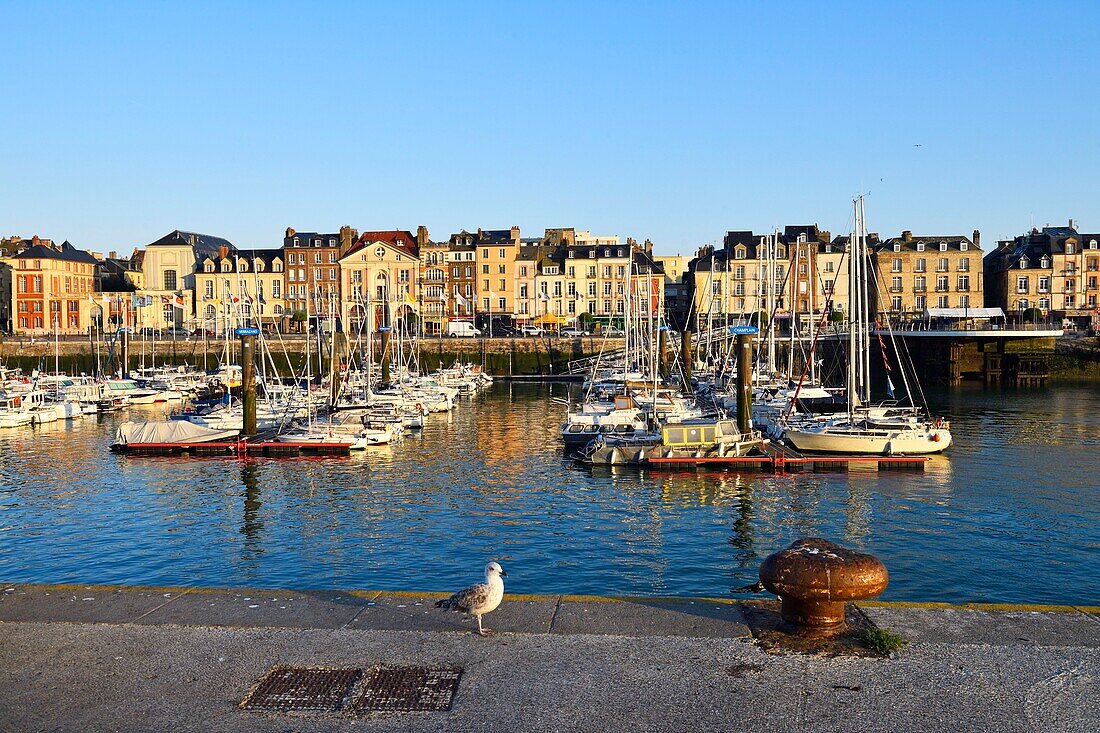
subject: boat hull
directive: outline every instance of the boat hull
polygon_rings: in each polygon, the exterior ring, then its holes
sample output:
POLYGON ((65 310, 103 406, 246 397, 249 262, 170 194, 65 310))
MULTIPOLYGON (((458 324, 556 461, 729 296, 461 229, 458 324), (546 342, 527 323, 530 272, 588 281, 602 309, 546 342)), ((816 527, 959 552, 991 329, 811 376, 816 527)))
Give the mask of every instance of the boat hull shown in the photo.
POLYGON ((815 453, 844 454, 892 455, 900 454, 915 455, 940 453, 952 444, 951 432, 943 429, 881 431, 835 430, 826 429, 820 430, 788 429, 784 435, 785 441, 799 451, 815 453))

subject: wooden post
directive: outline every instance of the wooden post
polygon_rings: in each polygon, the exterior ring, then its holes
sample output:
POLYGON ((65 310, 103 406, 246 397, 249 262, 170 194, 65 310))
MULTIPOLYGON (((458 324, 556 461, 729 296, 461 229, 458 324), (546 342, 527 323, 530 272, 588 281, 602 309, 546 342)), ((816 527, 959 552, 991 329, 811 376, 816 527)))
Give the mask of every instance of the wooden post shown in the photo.
POLYGON ((243 409, 244 413, 242 435, 251 436, 257 434, 257 400, 254 368, 255 336, 253 332, 259 329, 237 329, 241 340, 242 392, 243 409))
POLYGON ((123 379, 129 379, 129 329, 120 329, 120 373, 123 379))
POLYGON ((751 376, 752 372, 752 346, 749 334, 738 334, 736 338, 737 352, 737 417, 738 429, 743 433, 750 433, 752 426, 751 414, 752 392, 751 376))
POLYGON ((692 343, 693 337, 693 332, 686 328, 683 332, 681 342, 681 358, 684 381, 683 390, 685 394, 690 394, 692 390, 691 384, 693 351, 692 343))
POLYGON ((381 383, 386 384, 390 383, 390 356, 389 352, 390 332, 390 328, 384 328, 381 332, 381 383))

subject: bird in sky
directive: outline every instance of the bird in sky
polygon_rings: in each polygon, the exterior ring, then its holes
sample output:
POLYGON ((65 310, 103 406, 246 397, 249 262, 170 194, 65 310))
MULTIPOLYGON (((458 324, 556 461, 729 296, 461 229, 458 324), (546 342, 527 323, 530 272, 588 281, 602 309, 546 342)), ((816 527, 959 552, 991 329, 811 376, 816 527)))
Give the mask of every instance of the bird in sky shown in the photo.
POLYGON ((493 561, 485 566, 485 582, 476 584, 455 593, 448 598, 435 602, 437 607, 473 615, 477 620, 479 636, 487 636, 492 630, 482 626, 482 616, 495 610, 501 603, 504 592, 504 583, 502 578, 508 575, 497 562, 493 561))

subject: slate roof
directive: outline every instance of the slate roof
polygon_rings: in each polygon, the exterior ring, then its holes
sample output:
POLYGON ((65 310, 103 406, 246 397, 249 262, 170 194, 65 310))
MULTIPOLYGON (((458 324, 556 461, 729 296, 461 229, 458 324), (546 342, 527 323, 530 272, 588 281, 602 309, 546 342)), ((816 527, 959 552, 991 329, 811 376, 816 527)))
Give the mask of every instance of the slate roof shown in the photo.
MULTIPOLYGON (((280 249, 266 249, 264 250, 252 250, 248 251, 240 250, 231 253, 227 259, 231 262, 231 272, 236 272, 238 265, 238 258, 242 258, 248 261, 250 266, 249 272, 253 271, 255 259, 263 262, 265 266, 265 272, 270 272, 275 259, 282 261, 284 257, 284 251, 280 249)), ((204 272, 204 264, 208 259, 216 265, 216 272, 221 272, 221 258, 216 253, 196 260, 196 272, 204 272)))
POLYGON ((58 247, 49 247, 41 244, 30 247, 15 255, 15 259, 54 259, 95 265, 99 265, 100 261, 87 252, 74 247, 66 240, 58 247))
POLYGON ((940 251, 940 243, 946 243, 948 251, 961 251, 961 245, 965 243, 968 251, 981 252, 980 248, 974 245, 969 237, 958 235, 950 235, 946 236, 913 236, 908 242, 902 237, 893 237, 871 245, 875 252, 893 251, 895 245, 899 245, 902 251, 919 251, 917 245, 923 243, 925 252, 940 251))
POLYGON ((146 246, 192 246, 197 257, 212 254, 217 254, 221 247, 227 247, 231 253, 236 250, 235 246, 226 239, 219 237, 181 230, 177 229, 146 246))

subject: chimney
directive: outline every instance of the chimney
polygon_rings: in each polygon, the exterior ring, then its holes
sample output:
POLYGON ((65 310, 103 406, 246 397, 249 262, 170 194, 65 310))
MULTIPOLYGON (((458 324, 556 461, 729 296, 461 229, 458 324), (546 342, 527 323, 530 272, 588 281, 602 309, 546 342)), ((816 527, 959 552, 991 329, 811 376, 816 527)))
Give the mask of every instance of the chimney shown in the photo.
POLYGON ((647 238, 644 243, 644 250, 648 256, 652 256, 653 244, 650 239, 647 238))
POLYGON ((904 230, 902 233, 902 240, 905 242, 911 242, 913 238, 911 230, 904 230))
POLYGON ((477 236, 479 242, 482 238, 483 232, 480 226, 477 230, 477 236))
POLYGON ((425 248, 429 243, 429 232, 427 227, 421 224, 417 229, 416 239, 418 248, 425 248))
POLYGON ((293 237, 296 232, 293 228, 288 227, 285 231, 285 237, 288 238, 293 237))
POLYGON ((113 259, 111 260, 117 259, 117 251, 109 251, 109 256, 108 254, 109 259, 113 259))
POLYGON ((511 239, 514 241, 518 241, 520 238, 520 228, 517 226, 512 226, 510 232, 511 239))
POLYGON ((221 245, 218 249, 218 254, 219 260, 226 259, 229 253, 229 248, 225 245, 221 245))
POLYGON ((981 236, 980 230, 974 229, 972 235, 972 241, 975 247, 980 248, 981 236))
POLYGON ((1071 229, 1075 229, 1075 223, 1074 221, 1071 217, 1068 221, 1068 227, 1071 229))
POLYGON ((339 230, 340 238, 339 256, 342 257, 353 245, 358 238, 358 234, 357 230, 347 225, 343 225, 339 230))
POLYGON ((35 246, 39 244, 40 240, 38 235, 36 234, 32 236, 31 242, 31 246, 35 246))

